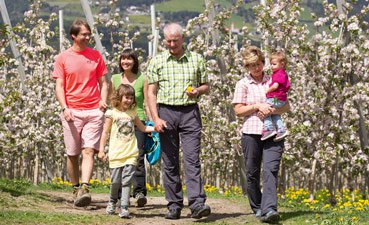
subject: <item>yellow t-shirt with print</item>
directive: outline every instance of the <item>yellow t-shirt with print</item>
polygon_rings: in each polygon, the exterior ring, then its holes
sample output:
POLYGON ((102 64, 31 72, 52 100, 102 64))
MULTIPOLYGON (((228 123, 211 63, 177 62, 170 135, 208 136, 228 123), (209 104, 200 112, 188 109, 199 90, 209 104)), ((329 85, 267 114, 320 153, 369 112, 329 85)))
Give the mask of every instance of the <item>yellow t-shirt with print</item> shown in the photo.
POLYGON ((137 140, 135 134, 135 127, 134 120, 137 114, 135 109, 131 109, 124 112, 118 110, 114 108, 106 111, 105 116, 112 119, 112 125, 110 134, 109 147, 108 158, 109 156, 109 168, 116 168, 121 167, 125 165, 136 165, 139 151, 137 145, 137 140))

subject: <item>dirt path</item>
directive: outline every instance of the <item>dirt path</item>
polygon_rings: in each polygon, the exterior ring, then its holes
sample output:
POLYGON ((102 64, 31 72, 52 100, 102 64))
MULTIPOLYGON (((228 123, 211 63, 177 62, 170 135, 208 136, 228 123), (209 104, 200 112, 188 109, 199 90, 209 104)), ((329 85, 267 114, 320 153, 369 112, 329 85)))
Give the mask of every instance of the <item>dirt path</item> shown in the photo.
MULTIPOLYGON (((248 204, 238 201, 230 199, 208 199, 207 204, 211 206, 212 212, 209 217, 198 220, 192 219, 190 216, 190 210, 186 207, 182 210, 181 219, 172 221, 164 219, 164 215, 167 211, 166 206, 166 201, 164 197, 152 197, 148 196, 148 203, 144 208, 139 208, 132 206, 129 209, 133 219, 125 219, 123 224, 136 225, 162 225, 171 224, 175 225, 180 224, 198 224, 201 222, 208 224, 246 224, 257 224, 259 223, 252 214, 248 204)), ((108 194, 92 194, 92 202, 90 206, 86 208, 82 208, 74 207, 71 194, 66 192, 44 191, 42 193, 50 197, 52 204, 40 204, 38 210, 43 211, 48 211, 71 214, 81 214, 86 215, 97 214, 109 216, 105 212, 105 208, 107 204, 108 194)), ((134 204, 134 199, 131 199, 131 204, 134 204)), ((187 202, 185 200, 185 205, 187 206, 187 202)), ((117 215, 111 215, 117 217, 117 215)))

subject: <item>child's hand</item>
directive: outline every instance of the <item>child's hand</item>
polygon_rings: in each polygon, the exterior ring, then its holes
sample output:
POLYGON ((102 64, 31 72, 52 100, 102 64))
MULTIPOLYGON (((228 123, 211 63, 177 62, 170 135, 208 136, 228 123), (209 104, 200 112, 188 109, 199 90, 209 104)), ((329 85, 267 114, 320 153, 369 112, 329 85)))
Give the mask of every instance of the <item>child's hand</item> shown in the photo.
POLYGON ((155 131, 154 127, 150 126, 147 126, 147 131, 146 129, 147 133, 149 133, 150 136, 152 132, 156 132, 155 131))
POLYGON ((98 158, 104 162, 105 162, 107 158, 106 154, 102 151, 101 150, 98 154, 98 158))

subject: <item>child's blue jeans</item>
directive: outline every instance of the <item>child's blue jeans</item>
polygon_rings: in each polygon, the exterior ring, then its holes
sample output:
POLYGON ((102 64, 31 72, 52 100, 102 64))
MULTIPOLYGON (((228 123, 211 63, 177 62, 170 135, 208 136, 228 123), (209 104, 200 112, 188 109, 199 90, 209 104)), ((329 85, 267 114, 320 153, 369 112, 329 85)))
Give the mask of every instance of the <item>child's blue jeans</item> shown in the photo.
MULTIPOLYGON (((275 130, 278 132, 282 132, 286 131, 286 128, 280 115, 278 114, 274 114, 267 116, 264 120, 264 130, 275 130)), ((275 108, 279 108, 285 105, 286 103, 286 101, 281 101, 277 99, 271 98, 267 98, 267 103, 275 108)))

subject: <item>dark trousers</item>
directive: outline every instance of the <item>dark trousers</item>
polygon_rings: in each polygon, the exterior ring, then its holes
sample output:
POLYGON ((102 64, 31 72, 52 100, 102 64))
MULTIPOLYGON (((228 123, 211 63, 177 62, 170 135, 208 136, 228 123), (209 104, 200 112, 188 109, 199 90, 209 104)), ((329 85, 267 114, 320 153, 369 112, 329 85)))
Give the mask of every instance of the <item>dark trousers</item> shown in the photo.
MULTIPOLYGON (((137 161, 136 170, 135 174, 133 178, 133 197, 135 197, 138 193, 142 193, 146 196, 147 195, 146 182, 145 158, 145 154, 143 150, 144 143, 145 139, 145 133, 139 131, 137 127, 135 127, 135 133, 137 140, 137 144, 139 151, 139 155, 137 161)), ((144 123, 145 125, 145 121, 141 121, 144 123)))
POLYGON ((280 162, 284 146, 284 141, 276 142, 271 139, 260 141, 261 135, 255 135, 243 134, 241 142, 245 160, 245 165, 247 173, 248 195, 251 208, 256 213, 257 210, 261 210, 263 215, 272 210, 277 211, 277 194, 278 174, 280 162), (261 164, 263 162, 263 171, 262 184, 263 192, 261 192, 260 182, 261 164))
POLYGON ((197 205, 205 202, 206 198, 201 177, 201 166, 199 156, 201 150, 200 146, 202 125, 201 121, 200 112, 197 104, 186 106, 169 106, 159 104, 158 111, 160 118, 166 121, 167 127, 163 133, 160 133, 161 149, 162 167, 164 178, 164 184, 166 200, 169 201, 167 205, 168 209, 183 208, 183 199, 182 184, 180 176, 180 159, 179 154, 180 142, 183 153, 183 157, 185 173, 185 181, 189 206, 190 209, 195 209, 197 205))

